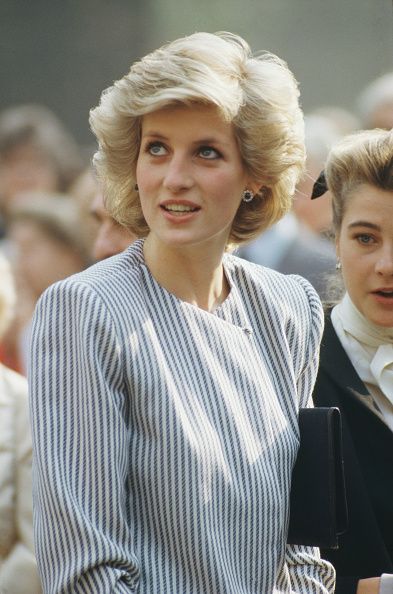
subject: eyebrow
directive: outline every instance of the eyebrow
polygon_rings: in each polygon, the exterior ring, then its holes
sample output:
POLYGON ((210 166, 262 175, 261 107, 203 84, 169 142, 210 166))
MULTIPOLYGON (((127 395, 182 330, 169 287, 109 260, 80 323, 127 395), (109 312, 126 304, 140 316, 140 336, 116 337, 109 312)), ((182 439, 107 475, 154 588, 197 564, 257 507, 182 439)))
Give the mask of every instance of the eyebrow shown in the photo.
MULTIPOLYGON (((198 139, 192 143, 193 145, 214 144, 221 144, 221 145, 225 144, 223 140, 221 140, 217 137, 206 137, 208 138, 204 138, 198 139)), ((143 137, 152 137, 161 140, 167 141, 168 137, 160 133, 153 130, 147 130, 144 134, 143 132, 143 137)))
POLYGON ((157 132, 153 130, 148 130, 144 132, 143 131, 142 136, 145 136, 158 138, 163 140, 167 140, 167 137, 158 132, 157 132))
POLYGON ((359 227, 363 227, 379 231, 382 228, 378 225, 367 221, 358 220, 360 221, 355 221, 351 223, 348 225, 348 229, 359 227))

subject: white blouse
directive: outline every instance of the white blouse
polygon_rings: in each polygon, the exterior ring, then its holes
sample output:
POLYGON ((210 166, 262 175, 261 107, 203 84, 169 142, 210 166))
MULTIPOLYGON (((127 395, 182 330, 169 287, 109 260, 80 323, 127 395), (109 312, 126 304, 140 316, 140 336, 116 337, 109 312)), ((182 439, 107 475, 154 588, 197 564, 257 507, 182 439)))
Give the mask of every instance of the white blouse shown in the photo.
POLYGON ((381 327, 371 323, 364 317, 354 305, 347 293, 343 300, 333 308, 331 316, 332 323, 339 339, 357 373, 369 391, 371 399, 370 406, 393 431, 393 328, 381 327))

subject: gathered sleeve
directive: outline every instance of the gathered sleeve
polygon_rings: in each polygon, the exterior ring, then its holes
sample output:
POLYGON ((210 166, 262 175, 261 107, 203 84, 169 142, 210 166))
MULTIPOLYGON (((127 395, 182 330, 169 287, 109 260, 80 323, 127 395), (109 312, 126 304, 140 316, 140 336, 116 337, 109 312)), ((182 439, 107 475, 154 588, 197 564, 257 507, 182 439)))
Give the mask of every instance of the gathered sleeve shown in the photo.
MULTIPOLYGON (((319 549, 315 547, 310 547, 287 544, 286 549, 286 567, 290 576, 291 594, 333 594, 335 587, 335 571, 330 562, 321 559, 319 549)), ((314 288, 305 279, 297 277, 304 289, 308 304, 308 324, 305 324, 303 339, 306 346, 305 355, 303 359, 303 365, 297 379, 297 391, 300 407, 313 407, 312 394, 318 370, 320 343, 322 337, 324 322, 323 309, 319 298, 314 288)))
POLYGON ((30 373, 30 397, 33 443, 33 484, 35 543, 38 566, 45 594, 131 593, 136 590, 138 579, 138 562, 134 555, 131 529, 128 514, 131 494, 127 492, 127 478, 129 459, 128 395, 123 383, 122 352, 111 315, 102 298, 86 284, 70 279, 49 287, 40 300, 34 316, 30 373))
POLYGON ((297 392, 300 407, 313 407, 312 395, 318 371, 320 347, 324 325, 324 317, 322 305, 319 297, 315 290, 307 280, 297 277, 300 280, 305 293, 308 313, 306 320, 302 324, 302 340, 304 343, 304 352, 303 363, 297 378, 297 392))

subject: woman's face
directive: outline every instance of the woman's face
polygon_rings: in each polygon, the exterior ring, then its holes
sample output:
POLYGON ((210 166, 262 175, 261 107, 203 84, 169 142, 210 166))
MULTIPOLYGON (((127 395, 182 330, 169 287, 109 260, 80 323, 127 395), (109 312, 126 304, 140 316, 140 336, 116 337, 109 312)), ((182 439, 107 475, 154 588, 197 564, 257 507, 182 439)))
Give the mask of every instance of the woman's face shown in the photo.
POLYGON ((7 212, 20 194, 30 191, 38 191, 49 192, 56 191, 58 184, 58 176, 53 165, 45 155, 29 143, 12 149, 7 156, 0 160, 0 194, 3 211, 7 212))
POLYGON ((162 245, 178 246, 201 245, 224 250, 235 215, 241 202, 243 189, 257 190, 248 184, 248 178, 240 154, 232 124, 223 121, 213 106, 177 106, 159 110, 144 116, 142 120, 141 145, 137 163, 136 174, 143 214, 150 228, 150 235, 162 245))
POLYGON ((11 223, 9 236, 15 252, 15 265, 17 276, 29 290, 33 296, 38 298, 49 285, 70 275, 80 271, 84 268, 84 262, 77 252, 62 242, 55 239, 51 236, 38 224, 33 221, 25 220, 19 220, 11 223))
POLYGON ((130 231, 115 221, 106 209, 102 193, 99 189, 95 195, 91 207, 91 214, 94 218, 97 224, 95 234, 92 250, 93 257, 97 260, 101 260, 119 253, 128 247, 137 238, 130 231))
POLYGON ((337 254, 341 261, 343 278, 347 290, 355 306, 371 323, 386 327, 393 327, 393 191, 386 191, 367 184, 357 187, 347 199, 346 208, 339 234, 336 241, 337 254))

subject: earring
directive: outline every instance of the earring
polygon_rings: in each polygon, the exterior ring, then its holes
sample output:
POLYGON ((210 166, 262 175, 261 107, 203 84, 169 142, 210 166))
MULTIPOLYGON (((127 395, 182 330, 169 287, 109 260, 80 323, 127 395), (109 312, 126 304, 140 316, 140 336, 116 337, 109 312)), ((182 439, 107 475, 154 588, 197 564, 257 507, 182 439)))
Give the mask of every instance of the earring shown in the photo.
POLYGON ((242 201, 248 203, 252 201, 254 197, 254 195, 252 191, 246 189, 246 190, 243 191, 242 201))
POLYGON ((134 189, 134 190, 138 192, 139 190, 138 184, 135 184, 134 189))
POLYGON ((337 258, 336 265, 336 270, 341 270, 341 262, 339 258, 337 258))

